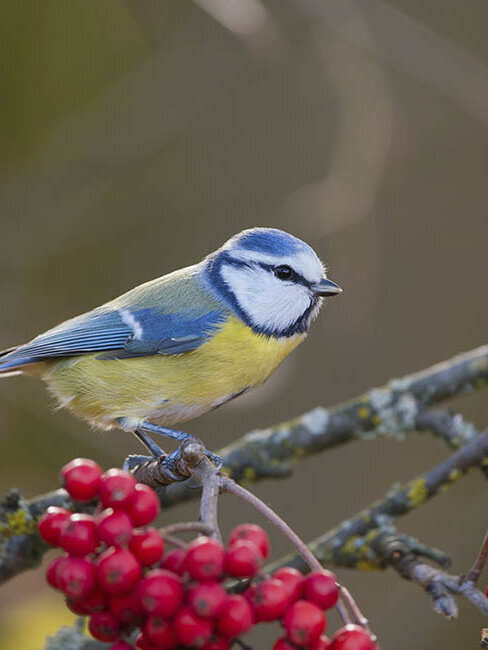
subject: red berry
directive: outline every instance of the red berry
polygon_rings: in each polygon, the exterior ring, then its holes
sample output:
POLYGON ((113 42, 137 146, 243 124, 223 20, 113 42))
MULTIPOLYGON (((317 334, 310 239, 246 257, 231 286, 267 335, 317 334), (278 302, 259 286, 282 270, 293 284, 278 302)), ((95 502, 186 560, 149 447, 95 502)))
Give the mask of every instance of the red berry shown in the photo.
POLYGON ((157 646, 153 644, 147 639, 144 636, 142 632, 137 636, 137 637, 135 641, 135 648, 138 650, 159 650, 157 646))
POLYGON ((370 634, 363 628, 357 625, 349 624, 337 631, 332 640, 331 650, 375 650, 377 647, 370 634))
POLYGON ((217 620, 216 627, 217 632, 224 637, 233 638, 240 636, 250 630, 254 622, 254 616, 251 606, 245 597, 241 595, 233 595, 228 597, 224 603, 220 616, 217 620))
POLYGON ((55 546, 59 546, 60 531, 63 524, 68 520, 71 515, 71 512, 63 508, 55 506, 49 506, 39 520, 38 525, 38 529, 41 536, 48 544, 55 546))
POLYGON ((77 458, 64 465, 61 471, 61 477, 63 485, 73 499, 77 501, 92 501, 98 494, 102 470, 98 464, 91 459, 77 458))
POLYGON ((229 548, 237 541, 243 539, 253 542, 259 549, 264 560, 268 557, 270 549, 270 545, 268 536, 264 530, 260 526, 253 524, 240 524, 231 531, 229 542, 229 548))
POLYGON ((224 549, 221 543, 214 539, 202 536, 192 541, 188 546, 184 565, 191 578, 195 580, 207 580, 219 578, 223 572, 225 553, 224 549))
POLYGON ((97 613, 103 611, 107 608, 108 601, 108 597, 105 591, 98 586, 94 586, 96 587, 82 600, 83 604, 86 608, 90 614, 97 613))
POLYGON ((131 591, 135 586, 141 577, 142 573, 141 566, 133 554, 128 550, 124 548, 117 548, 111 547, 101 554, 97 561, 97 575, 99 583, 109 594, 122 594, 131 591))
POLYGON ((240 578, 250 578, 255 576, 259 571, 263 563, 263 558, 259 549, 253 542, 245 540, 240 540, 233 543, 226 552, 225 559, 225 571, 232 576, 240 578))
POLYGON ((328 609, 334 606, 338 599, 339 594, 336 577, 332 572, 325 570, 311 572, 305 579, 303 585, 303 599, 314 603, 322 609, 328 609))
POLYGON ((76 513, 71 515, 67 521, 62 526, 59 538, 59 544, 64 550, 72 555, 83 556, 94 552, 99 542, 94 518, 90 515, 76 513))
POLYGON ((136 650, 146 650, 147 646, 147 643, 141 631, 135 640, 135 646, 136 650))
POLYGON ((282 582, 274 578, 270 578, 258 583, 251 591, 250 599, 253 606, 257 621, 270 621, 279 619, 283 616, 290 602, 289 594, 282 582))
POLYGON ((112 595, 109 600, 109 609, 121 622, 132 625, 140 623, 143 617, 143 612, 140 600, 140 593, 137 587, 134 590, 124 594, 118 595, 112 595))
POLYGON ((173 623, 158 616, 151 616, 146 619, 142 628, 144 638, 158 647, 167 650, 173 649, 179 644, 173 629, 173 623))
POLYGON ((90 613, 87 607, 84 605, 83 601, 79 601, 72 599, 66 598, 65 601, 66 605, 71 612, 78 616, 86 616, 90 613))
POLYGON ((284 567, 274 572, 273 578, 280 580, 283 584, 290 598, 290 601, 293 602, 301 597, 304 577, 299 571, 291 567, 284 567))
POLYGON ((312 643, 309 647, 309 650, 331 650, 332 646, 332 643, 328 637, 324 635, 322 635, 314 641, 312 643))
POLYGON ((187 601, 190 606, 197 615, 203 618, 214 618, 218 617, 222 609, 224 603, 227 598, 227 593, 220 583, 215 581, 204 582, 199 583, 190 588, 187 594, 187 601))
POLYGON ((46 579, 49 585, 55 589, 61 589, 59 581, 60 570, 62 563, 68 558, 65 556, 58 556, 51 561, 48 566, 46 570, 46 579))
POLYGON ((297 650, 297 646, 296 645, 291 643, 286 637, 281 637, 283 638, 278 639, 273 646, 272 650, 297 650))
POLYGON ((135 487, 135 494, 128 507, 127 511, 135 527, 136 526, 143 526, 152 522, 158 515, 160 507, 159 499, 153 489, 144 484, 137 483, 135 487))
POLYGON ((156 615, 169 618, 175 615, 180 608, 183 602, 184 593, 181 578, 175 574, 163 569, 156 569, 149 572, 141 582, 139 591, 143 610, 148 614, 152 615, 156 615))
POLYGON ((143 566, 149 566, 154 564, 160 560, 164 552, 164 541, 156 528, 149 528, 145 529, 134 529, 132 535, 129 547, 132 552, 143 566))
POLYGON ((130 474, 120 469, 114 468, 104 473, 101 477, 99 490, 100 500, 105 507, 122 508, 126 508, 134 497, 135 493, 136 479, 130 474))
POLYGON ((79 600, 87 597, 90 592, 95 588, 96 582, 96 568, 93 562, 84 558, 76 557, 65 557, 57 570, 58 584, 67 597, 79 600))
POLYGON ((126 546, 130 541, 132 533, 132 523, 130 518, 127 513, 121 510, 114 510, 111 508, 106 508, 95 518, 99 539, 109 546, 126 546))
POLYGON ((128 643, 126 641, 120 640, 114 643, 114 644, 110 646, 110 650, 133 650, 133 646, 132 646, 128 643))
POLYGON ((232 640, 224 637, 219 637, 213 636, 203 647, 202 645, 202 650, 230 650, 232 640))
POLYGON ((300 646, 308 646, 324 632, 326 625, 326 618, 324 613, 313 603, 302 600, 298 600, 288 608, 284 617, 284 624, 289 640, 300 646))
POLYGON ((163 559, 160 566, 179 575, 183 575, 185 570, 184 568, 184 564, 186 556, 186 550, 178 548, 167 553, 163 559))
POLYGON ((210 640, 213 630, 213 624, 210 620, 202 618, 196 615, 190 607, 184 607, 177 614, 173 622, 174 631, 177 638, 180 643, 186 646, 190 646, 196 648, 200 648, 210 640))
POLYGON ((91 635, 96 639, 100 641, 116 641, 122 630, 119 621, 109 612, 101 612, 92 615, 89 620, 88 627, 91 635))

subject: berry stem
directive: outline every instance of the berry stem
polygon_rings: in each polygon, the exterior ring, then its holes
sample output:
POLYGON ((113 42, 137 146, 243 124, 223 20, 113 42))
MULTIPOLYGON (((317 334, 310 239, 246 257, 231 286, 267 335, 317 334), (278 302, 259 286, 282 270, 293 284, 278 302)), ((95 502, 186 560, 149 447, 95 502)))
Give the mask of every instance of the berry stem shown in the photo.
POLYGON ((180 522, 168 525, 163 527, 159 529, 160 534, 164 536, 186 532, 198 532, 206 535, 210 535, 213 533, 213 529, 211 525, 202 521, 195 521, 193 522, 180 522))
POLYGON ((347 588, 339 584, 340 597, 343 602, 347 605, 356 623, 370 632, 368 619, 365 618, 356 602, 351 594, 347 588))
POLYGON ((470 583, 474 586, 477 582, 486 562, 488 555, 488 531, 487 531, 484 538, 476 558, 471 568, 465 577, 460 580, 462 582, 466 582, 470 583))
POLYGON ((164 534, 160 533, 165 541, 170 544, 177 548, 186 549, 188 545, 186 542, 175 536, 170 534, 164 534))
MULTIPOLYGON (((351 618, 349 614, 349 612, 345 606, 341 598, 340 598, 336 604, 336 607, 338 614, 342 621, 344 625, 350 624, 351 622, 351 618)), ((340 596, 341 594, 341 590, 339 585, 340 596)))
POLYGON ((238 497, 252 506, 257 510, 285 536, 296 549, 312 571, 320 571, 322 568, 320 563, 306 545, 285 521, 260 499, 228 477, 220 476, 220 487, 222 492, 232 494, 238 497))

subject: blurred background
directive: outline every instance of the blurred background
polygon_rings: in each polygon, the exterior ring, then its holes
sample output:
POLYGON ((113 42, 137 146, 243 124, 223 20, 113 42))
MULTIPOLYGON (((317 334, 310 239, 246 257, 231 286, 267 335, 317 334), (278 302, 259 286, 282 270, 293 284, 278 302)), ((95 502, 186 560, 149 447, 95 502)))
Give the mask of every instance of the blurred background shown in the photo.
MULTIPOLYGON (((77 0, 3 1, 0 5, 0 263, 1 281, 0 348, 23 342, 66 318, 89 309, 146 280, 197 261, 237 231, 255 225, 281 227, 307 240, 328 263, 331 277, 345 289, 344 295, 328 304, 307 341, 263 388, 187 426, 215 449, 250 430, 290 418, 319 404, 331 405, 379 384, 487 342, 488 71, 487 6, 485 0, 444 0, 442 5, 414 0, 77 0)), ((413 435, 403 442, 386 439, 344 446, 300 463, 290 480, 260 483, 254 489, 306 538, 310 540, 383 495, 395 481, 405 481, 448 456, 448 449, 428 436, 413 435)), ((18 377, 0 382, 0 492, 16 484, 28 497, 56 487, 59 467, 75 455, 94 457, 106 467, 120 465, 127 453, 136 451, 136 441, 123 432, 98 433, 64 412, 56 413, 41 383, 18 377)), ((419 589, 389 573, 338 572, 359 600, 385 648, 478 648, 482 616, 461 601, 459 620, 448 622, 436 615, 419 589)), ((467 570, 486 528, 486 481, 476 472, 399 523, 399 529, 452 554, 454 573, 467 570)), ((0 589, 0 635, 2 650, 41 650, 45 634, 72 620, 58 596, 47 589, 40 569, 18 577, 0 589)), ((483 428, 488 424, 486 391, 453 403, 483 428)), ((257 516, 227 496, 221 504, 222 529, 257 516)), ((193 518, 195 502, 167 512, 165 522, 193 518)), ((269 648, 277 630, 262 628, 256 648, 269 648)), ((275 558, 289 550, 286 543, 273 533, 275 558)))

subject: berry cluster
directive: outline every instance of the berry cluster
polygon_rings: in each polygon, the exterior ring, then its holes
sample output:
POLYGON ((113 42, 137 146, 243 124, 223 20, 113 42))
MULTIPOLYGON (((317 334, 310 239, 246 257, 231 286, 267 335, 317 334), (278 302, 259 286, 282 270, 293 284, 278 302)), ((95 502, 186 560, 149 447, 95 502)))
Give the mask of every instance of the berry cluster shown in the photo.
POLYGON ((47 568, 46 577, 49 584, 64 593, 67 605, 76 615, 87 616, 89 632, 97 640, 113 643, 110 650, 133 650, 134 646, 125 640, 139 632, 134 647, 139 650, 170 650, 180 648, 202 648, 206 650, 228 650, 234 640, 249 631, 258 622, 280 620, 286 634, 274 643, 273 650, 374 650, 375 643, 363 628, 354 625, 344 626, 330 641, 325 635, 327 621, 324 611, 334 606, 339 598, 335 575, 327 571, 314 572, 305 577, 294 568, 281 568, 268 578, 259 572, 270 551, 269 540, 264 530, 254 524, 241 524, 232 531, 227 548, 217 540, 204 536, 197 537, 185 547, 165 552, 165 541, 157 529, 150 526, 159 513, 159 499, 151 488, 137 482, 131 474, 118 469, 105 472, 92 460, 75 459, 62 468, 61 476, 65 488, 75 502, 97 502, 93 515, 69 511, 59 507, 49 507, 38 523, 39 532, 45 541, 64 550, 65 554, 54 559, 47 568), (228 593, 224 585, 227 578, 252 580, 244 593, 228 593))

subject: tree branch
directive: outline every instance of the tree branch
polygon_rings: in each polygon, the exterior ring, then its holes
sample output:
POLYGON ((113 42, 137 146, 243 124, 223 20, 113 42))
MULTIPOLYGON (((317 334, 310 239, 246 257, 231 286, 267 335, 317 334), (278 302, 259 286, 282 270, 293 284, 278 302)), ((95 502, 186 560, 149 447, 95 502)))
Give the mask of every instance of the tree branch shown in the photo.
MULTIPOLYGON (((457 448, 474 439, 478 433, 475 427, 460 416, 452 416, 449 431, 440 427, 439 417, 425 421, 425 407, 445 401, 457 395, 465 394, 486 387, 488 383, 488 346, 483 346, 419 372, 392 380, 382 387, 373 389, 349 401, 330 408, 318 407, 296 418, 265 429, 251 432, 217 452, 223 458, 225 472, 239 483, 249 483, 265 478, 279 478, 288 476, 292 473, 295 463, 310 455, 321 452, 331 447, 358 439, 366 439, 385 436, 403 438, 409 430, 426 430, 447 441, 450 446, 457 448)), ((164 500, 166 506, 197 497, 194 490, 189 490, 182 484, 173 484, 167 491, 164 500)))
MULTIPOLYGON (((220 452, 233 478, 238 481, 251 481, 259 478, 284 476, 291 472, 294 462, 308 455, 354 439, 386 435, 402 436, 410 429, 429 430, 447 441, 452 447, 465 446, 444 463, 401 488, 395 488, 382 500, 312 543, 312 550, 323 563, 362 568, 384 568, 384 561, 371 549, 371 539, 396 517, 405 514, 462 476, 464 469, 475 464, 484 466, 486 434, 476 438, 476 429, 457 415, 452 416, 443 411, 426 411, 426 406, 484 387, 488 382, 488 346, 483 346, 420 372, 390 381, 387 385, 330 409, 318 408, 295 419, 258 432, 248 434, 220 452)), ((64 490, 58 490, 26 502, 13 490, 0 504, 0 584, 20 572, 38 565, 47 548, 35 531, 36 520, 49 505, 73 506, 64 490)), ((174 479, 165 475, 163 465, 158 460, 143 464, 134 471, 137 479, 157 488, 168 485, 174 479)), ((181 485, 170 485, 163 499, 166 506, 199 495, 199 490, 190 490, 181 485)), ((191 458, 182 459, 178 469, 182 480, 192 475, 191 458)))
MULTIPOLYGON (((393 488, 383 498, 310 543, 310 549, 323 565, 332 565, 352 568, 375 569, 385 568, 384 559, 375 552, 373 542, 382 533, 389 532, 395 519, 422 505, 438 493, 448 488, 465 474, 470 468, 478 466, 485 462, 488 455, 488 430, 454 453, 446 460, 405 484, 393 488)), ((304 566, 299 556, 282 559, 279 565, 287 563, 303 570, 304 566)))
POLYGON ((396 536, 380 536, 375 543, 376 551, 383 556, 386 562, 390 565, 403 577, 414 582, 423 588, 432 601, 432 606, 436 612, 448 618, 455 618, 458 613, 457 604, 453 596, 463 596, 480 610, 484 615, 488 617, 488 600, 482 592, 477 589, 474 582, 465 580, 462 576, 449 574, 442 570, 431 566, 420 560, 418 556, 407 547, 396 536))

